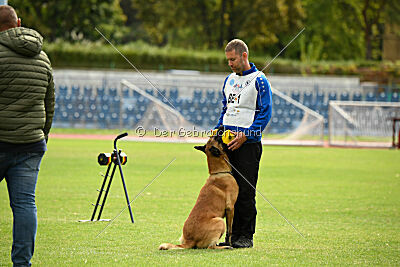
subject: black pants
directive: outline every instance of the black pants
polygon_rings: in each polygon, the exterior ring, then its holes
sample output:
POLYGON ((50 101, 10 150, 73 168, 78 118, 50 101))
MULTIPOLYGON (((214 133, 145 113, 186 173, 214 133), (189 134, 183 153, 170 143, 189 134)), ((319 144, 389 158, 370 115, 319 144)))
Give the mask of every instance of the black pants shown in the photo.
POLYGON ((239 194, 235 206, 232 233, 232 238, 236 240, 240 236, 245 236, 251 238, 255 232, 256 218, 257 213, 255 200, 256 190, 255 190, 258 178, 259 164, 262 152, 262 147, 261 142, 244 144, 238 149, 234 151, 230 151, 228 155, 230 162, 238 171, 232 170, 233 175, 237 182, 239 187, 239 194), (247 180, 247 181, 238 173, 239 171, 247 180))

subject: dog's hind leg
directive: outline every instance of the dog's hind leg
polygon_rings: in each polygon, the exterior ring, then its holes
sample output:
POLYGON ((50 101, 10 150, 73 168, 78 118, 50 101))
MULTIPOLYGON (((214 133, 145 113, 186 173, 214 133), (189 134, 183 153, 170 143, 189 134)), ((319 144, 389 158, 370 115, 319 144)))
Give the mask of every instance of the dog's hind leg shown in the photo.
POLYGON ((212 248, 210 249, 222 248, 216 246, 221 236, 225 231, 225 224, 223 218, 219 217, 215 217, 210 220, 203 228, 204 236, 201 241, 200 241, 195 245, 199 248, 212 248))

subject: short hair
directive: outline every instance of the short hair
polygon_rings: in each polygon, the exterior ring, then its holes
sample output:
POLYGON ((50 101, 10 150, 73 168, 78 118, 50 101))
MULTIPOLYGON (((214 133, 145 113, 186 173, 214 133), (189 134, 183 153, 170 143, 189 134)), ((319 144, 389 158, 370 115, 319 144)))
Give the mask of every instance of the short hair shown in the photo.
POLYGON ((235 50, 235 53, 241 55, 245 52, 249 55, 248 48, 245 42, 239 39, 233 39, 226 45, 225 52, 229 52, 230 51, 235 50))
POLYGON ((8 29, 13 28, 18 26, 18 18, 16 13, 13 7, 6 5, 0 5, 0 30, 3 31, 8 29))

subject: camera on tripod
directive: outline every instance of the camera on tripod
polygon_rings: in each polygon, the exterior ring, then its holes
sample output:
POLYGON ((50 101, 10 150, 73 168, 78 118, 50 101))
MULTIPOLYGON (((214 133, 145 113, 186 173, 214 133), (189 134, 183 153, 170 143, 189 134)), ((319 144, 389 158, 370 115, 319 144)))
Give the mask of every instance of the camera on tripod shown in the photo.
MULTIPOLYGON (((114 153, 100 153, 98 157, 98 161, 99 165, 103 165, 104 166, 108 165, 112 162, 116 164, 118 164, 118 160, 117 158, 116 151, 112 152, 114 153)), ((127 155, 123 152, 120 149, 119 151, 119 156, 121 165, 125 165, 127 161, 127 155)))

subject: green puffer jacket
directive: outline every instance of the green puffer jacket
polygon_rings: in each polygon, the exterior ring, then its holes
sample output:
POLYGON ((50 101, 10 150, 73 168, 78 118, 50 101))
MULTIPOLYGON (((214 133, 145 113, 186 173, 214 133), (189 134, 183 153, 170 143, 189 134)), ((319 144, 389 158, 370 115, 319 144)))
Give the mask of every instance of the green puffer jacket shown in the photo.
POLYGON ((32 143, 40 141, 48 136, 51 126, 54 113, 54 104, 55 100, 54 87, 51 64, 46 54, 42 50, 43 38, 39 33, 31 29, 19 27, 0 32, 0 142, 4 142, 17 144, 32 143))

